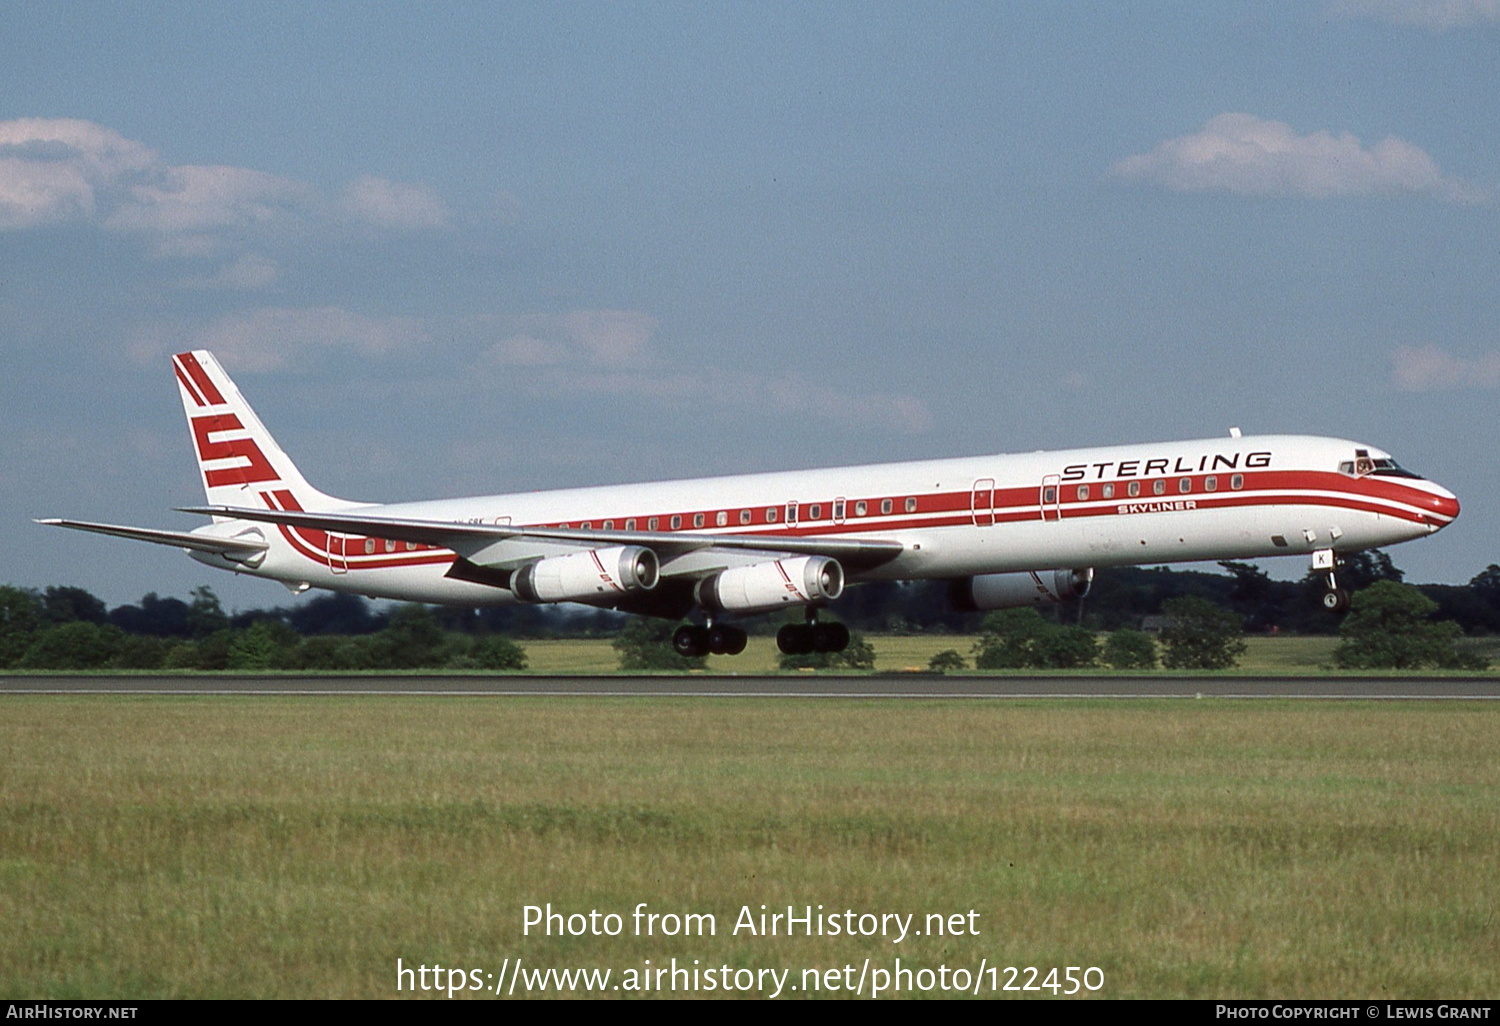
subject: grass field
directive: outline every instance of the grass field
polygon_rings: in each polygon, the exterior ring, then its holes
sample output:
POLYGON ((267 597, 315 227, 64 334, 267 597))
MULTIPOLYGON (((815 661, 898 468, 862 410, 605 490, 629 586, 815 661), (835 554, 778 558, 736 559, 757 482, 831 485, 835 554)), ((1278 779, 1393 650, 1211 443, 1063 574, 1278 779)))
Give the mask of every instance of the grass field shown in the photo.
POLYGON ((670 963, 794 970, 903 963, 908 967, 1099 966, 1106 996, 1492 997, 1500 992, 1500 883, 1494 848, 1500 825, 1500 708, 1480 703, 711 701, 668 699, 249 699, 7 696, 0 709, 0 992, 10 997, 395 997, 396 961, 499 973, 507 957, 532 967, 636 969, 670 963), (977 913, 978 936, 882 939, 729 935, 741 906, 888 913, 977 913), (522 906, 549 903, 565 912, 621 912, 621 937, 523 937, 522 906), (714 937, 630 937, 629 912, 641 901, 657 912, 716 914, 714 937))
MULTIPOLYGON (((1236 672, 1249 673, 1314 673, 1326 667, 1339 640, 1335 637, 1248 637, 1248 649, 1236 672)), ((523 641, 531 671, 543 673, 608 673, 618 669, 618 655, 607 640, 523 641)), ((946 649, 956 650, 972 665, 973 636, 917 635, 912 636, 872 636, 868 638, 875 650, 877 671, 925 669, 934 654, 946 649)), ((709 673, 777 673, 778 655, 773 637, 751 637, 745 653, 735 657, 709 657, 709 673)))

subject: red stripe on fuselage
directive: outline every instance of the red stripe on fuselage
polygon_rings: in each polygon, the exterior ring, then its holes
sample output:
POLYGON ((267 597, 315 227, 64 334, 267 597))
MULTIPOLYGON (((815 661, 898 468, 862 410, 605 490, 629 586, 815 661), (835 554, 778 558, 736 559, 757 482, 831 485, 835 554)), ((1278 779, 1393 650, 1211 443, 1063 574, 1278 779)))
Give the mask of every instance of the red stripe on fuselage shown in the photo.
MULTIPOLYGON (((343 552, 333 552, 331 557, 350 570, 451 564, 457 556, 451 551, 434 547, 401 554, 379 554, 349 553, 350 543, 362 546, 367 539, 362 536, 343 536, 343 552)), ((297 553, 320 566, 328 566, 330 560, 330 537, 328 531, 277 524, 278 531, 297 553)), ((304 510, 289 490, 279 490, 273 493, 260 492, 267 509, 300 512, 304 510)))
MULTIPOLYGON (((1245 474, 1242 489, 1226 489, 1228 474, 1119 479, 1112 482, 1088 481, 1089 499, 1078 499, 1079 483, 1060 484, 1059 500, 1047 509, 1062 508, 1062 519, 1139 516, 1178 511, 1173 509, 1121 511, 1121 507, 1193 502, 1191 512, 1296 505, 1374 513, 1416 524, 1443 525, 1457 515, 1457 501, 1397 482, 1318 471, 1271 471, 1245 474), (1125 494, 1130 480, 1149 485, 1136 497, 1125 494), (1222 487, 1209 493, 1203 484, 1207 476, 1218 476, 1222 487), (1160 479, 1170 487, 1159 496, 1148 486, 1160 479), (1101 493, 1104 485, 1113 483, 1117 494, 1105 500, 1101 493), (1189 492, 1181 492, 1178 482, 1186 477, 1191 483, 1189 492)), ((769 528, 788 537, 882 535, 908 530, 974 526, 971 489, 950 492, 847 501, 848 517, 842 524, 829 518, 792 524, 764 522, 765 510, 778 506, 735 507, 629 517, 593 517, 564 521, 569 524, 635 521, 641 525, 653 517, 664 523, 677 515, 688 525, 700 513, 708 524, 721 511, 736 519, 740 509, 749 508, 763 522, 723 529, 683 528, 678 531, 726 535, 767 534, 769 528), (907 498, 916 498, 916 513, 853 515, 855 501, 877 510, 885 498, 903 510, 907 498)), ((996 524, 1033 521, 1042 517, 1038 485, 994 490, 992 507, 983 510, 987 529, 991 513, 996 524)), ((387 556, 347 553, 350 542, 363 543, 363 537, 351 536, 345 542, 345 554, 334 556, 352 569, 451 563, 454 554, 444 549, 387 556)), ((328 562, 328 537, 324 531, 277 526, 299 553, 320 565, 328 562)), ((290 492, 261 493, 269 509, 301 510, 290 492)), ((812 506, 832 503, 800 503, 803 512, 812 506)), ((558 523, 550 519, 534 526, 558 523)))

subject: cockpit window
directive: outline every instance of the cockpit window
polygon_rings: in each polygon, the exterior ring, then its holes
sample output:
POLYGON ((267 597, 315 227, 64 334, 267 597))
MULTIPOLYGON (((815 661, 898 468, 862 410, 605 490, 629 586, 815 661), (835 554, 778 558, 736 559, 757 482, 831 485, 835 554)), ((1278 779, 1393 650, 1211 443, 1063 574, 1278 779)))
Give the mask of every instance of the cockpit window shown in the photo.
POLYGON ((1377 476, 1399 477, 1421 480, 1420 476, 1401 467, 1391 458, 1380 458, 1372 461, 1374 465, 1372 473, 1377 476))
POLYGON ((1402 468, 1390 457, 1372 458, 1366 455, 1359 455, 1355 460, 1340 462, 1339 469, 1341 473, 1355 477, 1374 476, 1396 477, 1421 480, 1421 476, 1402 468))

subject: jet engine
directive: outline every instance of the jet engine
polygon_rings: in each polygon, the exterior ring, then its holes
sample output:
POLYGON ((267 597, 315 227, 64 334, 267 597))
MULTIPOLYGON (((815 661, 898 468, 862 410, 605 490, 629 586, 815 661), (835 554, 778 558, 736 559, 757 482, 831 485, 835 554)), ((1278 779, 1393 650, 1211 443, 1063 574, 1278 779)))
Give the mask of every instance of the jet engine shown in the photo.
POLYGON ((545 558, 518 569, 511 578, 510 588, 521 601, 533 603, 566 602, 594 602, 652 590, 659 580, 659 560, 651 549, 638 546, 617 546, 545 558))
POLYGON ((988 611, 1000 609, 1053 603, 1086 596, 1090 588, 1093 576, 1093 568, 1081 568, 990 574, 955 579, 950 583, 949 598, 953 608, 962 611, 988 611))
POLYGON ((836 559, 824 556, 804 556, 723 570, 700 581, 695 590, 695 598, 702 607, 710 612, 727 611, 743 613, 768 611, 790 605, 818 604, 835 600, 843 593, 844 573, 836 559))

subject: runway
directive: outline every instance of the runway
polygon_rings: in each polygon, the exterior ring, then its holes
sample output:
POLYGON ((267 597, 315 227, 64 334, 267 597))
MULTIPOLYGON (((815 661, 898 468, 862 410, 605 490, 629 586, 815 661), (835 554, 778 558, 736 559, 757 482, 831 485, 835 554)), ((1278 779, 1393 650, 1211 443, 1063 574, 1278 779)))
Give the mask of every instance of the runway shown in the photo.
POLYGON ((909 674, 840 677, 671 675, 667 676, 299 676, 250 674, 214 676, 68 676, 18 675, 0 676, 0 695, 350 696, 505 697, 731 698, 742 697, 813 699, 1125 699, 1185 698, 1369 700, 1500 700, 1500 677, 1217 677, 1205 678, 1094 676, 1051 677, 1005 676, 986 677, 909 674))

